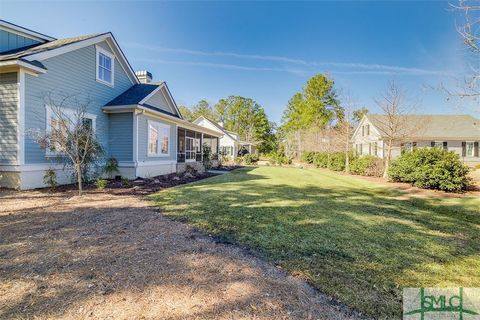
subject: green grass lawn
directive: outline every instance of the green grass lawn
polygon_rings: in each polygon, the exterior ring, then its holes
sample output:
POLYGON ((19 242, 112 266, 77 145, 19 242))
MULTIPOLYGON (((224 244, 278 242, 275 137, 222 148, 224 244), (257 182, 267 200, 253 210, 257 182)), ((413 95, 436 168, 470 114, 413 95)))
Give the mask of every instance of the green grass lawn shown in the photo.
POLYGON ((165 214, 185 221, 232 242, 255 249, 290 272, 301 275, 321 291, 358 310, 372 316, 391 319, 401 316, 401 293, 403 287, 437 286, 450 287, 480 287, 480 198, 442 199, 410 199, 402 194, 370 182, 315 169, 304 169, 269 167, 239 169, 231 173, 163 191, 152 197, 165 214))

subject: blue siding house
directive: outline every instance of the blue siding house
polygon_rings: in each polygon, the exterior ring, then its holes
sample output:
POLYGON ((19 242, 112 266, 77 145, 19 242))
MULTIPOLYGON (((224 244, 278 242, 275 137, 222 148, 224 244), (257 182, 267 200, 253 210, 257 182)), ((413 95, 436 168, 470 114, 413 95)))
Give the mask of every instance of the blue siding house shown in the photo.
POLYGON ((203 144, 208 143, 214 152, 218 152, 218 138, 222 136, 216 131, 196 125, 183 119, 165 81, 153 82, 151 73, 142 70, 135 73, 112 34, 108 33, 80 36, 63 39, 56 39, 0 19, 0 187, 24 189, 43 187, 43 177, 47 169, 55 169, 60 183, 71 183, 71 174, 55 162, 53 156, 39 146, 29 133, 35 130, 49 130, 52 114, 47 97, 55 93, 88 101, 87 115, 94 127, 96 134, 106 153, 106 157, 114 157, 119 161, 120 175, 129 178, 158 176, 183 170, 188 163, 193 166, 201 166, 203 144))

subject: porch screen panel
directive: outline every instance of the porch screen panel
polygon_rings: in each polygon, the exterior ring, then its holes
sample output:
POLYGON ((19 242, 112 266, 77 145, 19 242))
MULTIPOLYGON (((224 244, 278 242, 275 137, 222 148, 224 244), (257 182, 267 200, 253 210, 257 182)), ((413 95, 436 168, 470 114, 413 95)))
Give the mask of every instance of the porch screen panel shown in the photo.
POLYGON ((186 130, 186 161, 191 161, 196 159, 196 154, 195 137, 195 132, 191 130, 186 130))
POLYGON ((180 162, 185 162, 185 141, 186 131, 184 128, 180 128, 180 126, 177 131, 178 139, 177 150, 177 161, 180 162))
POLYGON ((202 161, 202 144, 203 146, 202 138, 202 134, 198 132, 196 132, 195 144, 196 148, 196 161, 202 161))

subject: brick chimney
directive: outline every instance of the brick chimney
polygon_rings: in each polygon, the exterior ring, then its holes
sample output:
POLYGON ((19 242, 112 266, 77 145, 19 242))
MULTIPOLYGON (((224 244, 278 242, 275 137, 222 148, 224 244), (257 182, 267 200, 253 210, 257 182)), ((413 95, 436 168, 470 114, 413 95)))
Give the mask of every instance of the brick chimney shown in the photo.
POLYGON ((145 70, 140 70, 142 71, 136 71, 135 73, 141 84, 142 83, 148 83, 152 82, 152 74, 149 72, 145 70))

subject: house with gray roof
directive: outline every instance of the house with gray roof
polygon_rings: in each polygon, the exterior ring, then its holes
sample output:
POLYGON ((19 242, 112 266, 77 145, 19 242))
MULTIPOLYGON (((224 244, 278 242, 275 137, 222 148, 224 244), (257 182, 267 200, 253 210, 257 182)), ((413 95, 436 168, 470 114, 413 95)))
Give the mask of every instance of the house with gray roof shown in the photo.
MULTIPOLYGON (((468 165, 474 166, 480 164, 479 148, 480 138, 480 120, 470 115, 405 115, 399 117, 397 123, 399 127, 397 131, 398 137, 394 143, 392 150, 392 158, 396 158, 404 152, 412 151, 414 148, 431 147, 437 147, 452 151, 459 155, 460 159, 468 165)), ((352 140, 355 152, 359 155, 373 155, 382 158, 386 157, 386 145, 385 141, 388 135, 388 131, 389 122, 386 115, 366 114, 363 118, 354 132, 352 140)))
POLYGON ((200 117, 193 121, 193 123, 198 125, 209 129, 214 130, 223 135, 219 141, 220 153, 228 158, 232 159, 235 157, 246 154, 253 154, 257 153, 256 144, 252 142, 242 141, 238 133, 230 131, 224 128, 223 123, 218 123, 215 121, 209 119, 204 116, 200 116, 200 117))
MULTIPOLYGON (((218 154, 218 140, 222 133, 191 123, 183 118, 166 83, 152 81, 152 73, 145 71, 134 71, 111 32, 61 39, 57 39, 0 19, 0 187, 6 187, 24 189, 42 187, 44 174, 47 169, 55 169, 60 183, 70 183, 71 174, 54 160, 58 155, 42 149, 29 133, 33 130, 48 131, 54 122, 54 115, 46 97, 53 93, 89 101, 86 117, 93 126, 97 137, 108 157, 114 157, 119 163, 119 175, 130 178, 141 177, 151 177, 183 170, 188 162, 193 166, 202 164, 202 145, 207 144, 212 148, 214 154, 218 154)), ((65 105, 65 112, 69 111, 70 105, 65 105)))

